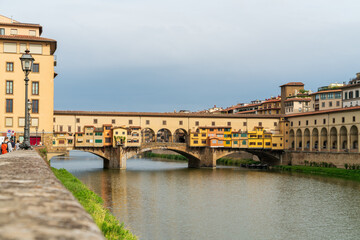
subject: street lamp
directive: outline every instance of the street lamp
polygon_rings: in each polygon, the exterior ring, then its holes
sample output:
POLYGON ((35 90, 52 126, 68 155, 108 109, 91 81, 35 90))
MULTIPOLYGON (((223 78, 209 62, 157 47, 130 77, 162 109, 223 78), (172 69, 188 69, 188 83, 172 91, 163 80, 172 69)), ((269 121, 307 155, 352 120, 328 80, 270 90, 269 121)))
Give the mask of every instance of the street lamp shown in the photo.
POLYGON ((29 54, 30 50, 26 50, 24 54, 20 57, 22 69, 24 71, 25 75, 25 80, 24 78, 25 84, 25 119, 24 136, 24 140, 22 146, 23 149, 29 149, 31 148, 30 143, 30 128, 29 119, 28 90, 28 83, 29 79, 28 76, 29 74, 32 70, 34 59, 31 54, 29 54))

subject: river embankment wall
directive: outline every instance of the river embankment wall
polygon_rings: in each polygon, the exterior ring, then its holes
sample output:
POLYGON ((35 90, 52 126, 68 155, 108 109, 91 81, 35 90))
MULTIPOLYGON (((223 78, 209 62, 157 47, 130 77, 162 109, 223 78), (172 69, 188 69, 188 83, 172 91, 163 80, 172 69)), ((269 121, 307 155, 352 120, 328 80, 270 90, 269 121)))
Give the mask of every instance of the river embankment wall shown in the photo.
POLYGON ((60 182, 54 175, 47 164, 34 150, 28 151, 19 150, 11 153, 0 155, 0 239, 97 239, 104 239, 103 235, 91 217, 74 197, 60 182))
POLYGON ((339 168, 344 168, 344 164, 360 164, 360 153, 343 152, 345 153, 327 152, 308 152, 292 151, 288 151, 283 153, 282 160, 282 165, 305 165, 305 161, 310 162, 323 163, 321 162, 331 163, 335 165, 339 168))

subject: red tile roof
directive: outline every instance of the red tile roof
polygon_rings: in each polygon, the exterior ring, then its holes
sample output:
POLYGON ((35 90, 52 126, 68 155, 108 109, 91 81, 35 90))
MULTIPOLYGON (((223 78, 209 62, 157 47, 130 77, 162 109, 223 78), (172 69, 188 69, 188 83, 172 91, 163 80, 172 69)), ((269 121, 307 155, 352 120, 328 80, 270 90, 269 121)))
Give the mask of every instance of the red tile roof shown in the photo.
POLYGON ((285 101, 285 102, 298 101, 311 101, 311 99, 309 98, 290 98, 286 100, 285 101))
POLYGON ((312 95, 324 93, 337 92, 341 92, 342 90, 338 88, 336 89, 334 89, 322 91, 312 93, 309 95, 312 95))
POLYGON ((11 40, 16 40, 31 41, 48 42, 56 42, 56 40, 47 38, 33 36, 23 35, 0 35, 0 39, 11 40))
POLYGON ((360 106, 354 106, 356 107, 351 107, 339 108, 326 110, 316 111, 309 112, 303 113, 299 113, 286 115, 286 117, 294 117, 310 115, 315 115, 319 114, 330 113, 346 111, 356 110, 360 110, 360 106))
POLYGON ((301 82, 289 82, 289 83, 282 85, 279 87, 288 86, 303 86, 305 85, 301 82))

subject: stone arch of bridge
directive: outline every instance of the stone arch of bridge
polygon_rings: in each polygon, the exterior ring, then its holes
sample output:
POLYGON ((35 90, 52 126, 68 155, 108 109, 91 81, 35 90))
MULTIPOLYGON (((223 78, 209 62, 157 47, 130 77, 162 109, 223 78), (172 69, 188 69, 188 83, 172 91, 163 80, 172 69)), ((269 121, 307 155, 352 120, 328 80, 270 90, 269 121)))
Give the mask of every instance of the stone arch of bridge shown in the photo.
POLYGON ((155 131, 151 128, 143 128, 141 132, 142 142, 145 143, 151 142, 155 142, 155 131))
POLYGON ((258 157, 260 161, 260 162, 269 164, 270 165, 276 165, 280 164, 281 160, 282 151, 273 151, 259 150, 255 150, 247 149, 231 151, 227 151, 227 149, 213 149, 215 150, 214 155, 214 161, 216 162, 218 159, 223 158, 234 153, 238 153, 245 152, 252 154, 258 157))
POLYGON ((159 129, 156 134, 156 142, 161 142, 159 143, 166 142, 172 142, 172 134, 170 130, 166 128, 161 128, 163 129, 159 129))

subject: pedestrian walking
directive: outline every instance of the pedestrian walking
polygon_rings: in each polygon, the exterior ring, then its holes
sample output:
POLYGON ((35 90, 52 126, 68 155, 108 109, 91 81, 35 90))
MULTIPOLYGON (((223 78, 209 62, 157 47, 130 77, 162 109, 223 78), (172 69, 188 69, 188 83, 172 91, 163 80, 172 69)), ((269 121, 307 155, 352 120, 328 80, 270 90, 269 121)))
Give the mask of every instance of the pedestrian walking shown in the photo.
POLYGON ((15 148, 16 150, 20 150, 20 143, 18 139, 16 145, 15 143, 15 148))
POLYGON ((6 154, 7 152, 7 145, 4 141, 1 145, 1 150, 2 154, 6 154))
POLYGON ((11 141, 11 145, 13 150, 17 150, 15 148, 15 143, 13 139, 11 141))
POLYGON ((12 152, 12 145, 10 141, 7 142, 7 148, 8 146, 7 150, 9 153, 12 152))

